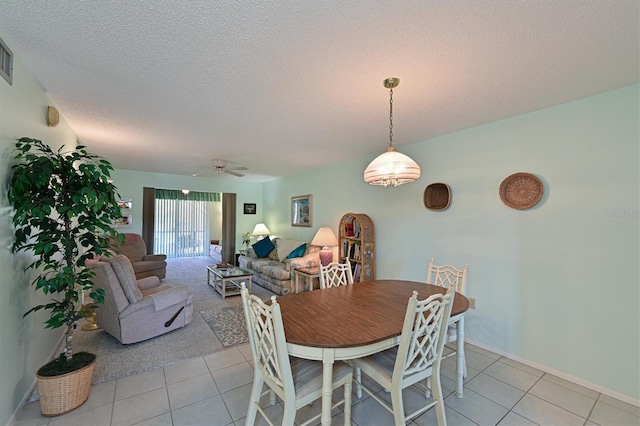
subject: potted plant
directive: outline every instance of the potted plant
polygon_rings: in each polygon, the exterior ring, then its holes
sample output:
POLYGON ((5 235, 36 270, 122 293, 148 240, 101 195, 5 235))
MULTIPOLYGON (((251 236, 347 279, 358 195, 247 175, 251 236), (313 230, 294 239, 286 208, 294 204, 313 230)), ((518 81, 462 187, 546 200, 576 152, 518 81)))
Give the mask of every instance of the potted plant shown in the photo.
POLYGON ((30 284, 51 298, 50 302, 33 307, 23 315, 44 309, 51 312, 44 324, 48 328, 66 327, 64 349, 60 356, 39 369, 37 374, 42 412, 45 416, 64 414, 82 404, 88 397, 96 355, 83 352, 74 355, 72 351, 72 334, 78 322, 95 304, 80 305, 80 297, 83 292, 89 292, 89 296, 96 304, 104 301, 104 290, 92 288, 94 273, 87 261, 95 256, 108 255, 109 239, 123 237, 111 226, 121 214, 116 201, 116 188, 110 181, 111 164, 101 157, 88 153, 84 146, 78 146, 69 152, 55 151, 40 140, 22 137, 15 143, 14 158, 17 162, 13 165, 8 190, 8 199, 14 209, 12 220, 15 230, 12 248, 13 253, 26 252, 33 256, 24 271, 31 270, 36 276, 30 284))
POLYGON ((248 250, 251 239, 251 233, 249 232, 247 232, 242 235, 242 242, 245 246, 245 250, 248 250))

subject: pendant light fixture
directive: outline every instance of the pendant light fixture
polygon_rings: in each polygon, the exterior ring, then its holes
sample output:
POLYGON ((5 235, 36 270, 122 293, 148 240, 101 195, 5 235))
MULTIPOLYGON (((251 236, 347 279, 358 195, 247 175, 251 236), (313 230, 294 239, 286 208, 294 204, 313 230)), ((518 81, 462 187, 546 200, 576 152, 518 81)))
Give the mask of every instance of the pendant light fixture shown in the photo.
POLYGON ((419 165, 409 157, 397 151, 393 145, 393 88, 397 87, 400 81, 398 78, 391 77, 384 80, 383 85, 388 88, 390 93, 389 136, 389 146, 385 152, 374 159, 364 171, 364 181, 372 185, 380 185, 386 187, 391 186, 395 187, 407 183, 413 182, 419 178, 421 174, 419 165))

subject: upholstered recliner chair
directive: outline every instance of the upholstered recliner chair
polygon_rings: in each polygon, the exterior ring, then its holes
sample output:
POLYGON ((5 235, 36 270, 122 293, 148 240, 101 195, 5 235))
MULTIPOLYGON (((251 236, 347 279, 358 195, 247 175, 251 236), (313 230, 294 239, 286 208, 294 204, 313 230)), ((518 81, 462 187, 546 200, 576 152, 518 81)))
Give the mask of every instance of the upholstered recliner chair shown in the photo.
POLYGON ((115 251, 128 257, 131 261, 137 279, 153 276, 157 276, 160 280, 166 277, 166 255, 162 254, 148 254, 145 243, 141 235, 132 233, 124 233, 125 237, 125 244, 120 244, 113 241, 111 245, 115 251))
POLYGON ((96 322, 103 329, 124 344, 128 344, 146 340, 185 326, 193 320, 193 297, 189 290, 186 286, 174 286, 167 284, 161 284, 158 277, 154 276, 136 279, 133 267, 129 259, 123 255, 118 255, 111 257, 105 257, 94 263, 95 272, 94 283, 97 288, 105 289, 105 301, 96 308, 96 322))

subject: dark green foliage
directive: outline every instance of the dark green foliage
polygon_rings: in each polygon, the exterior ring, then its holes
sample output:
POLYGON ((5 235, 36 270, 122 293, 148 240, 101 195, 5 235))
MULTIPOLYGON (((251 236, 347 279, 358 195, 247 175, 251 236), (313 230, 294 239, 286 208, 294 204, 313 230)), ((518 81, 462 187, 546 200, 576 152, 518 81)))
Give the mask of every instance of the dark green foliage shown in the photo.
MULTIPOLYGON (((71 333, 77 322, 86 313, 78 304, 82 291, 88 291, 91 298, 98 304, 104 301, 103 289, 92 289, 93 271, 84 263, 95 255, 108 254, 109 238, 123 239, 122 235, 112 228, 112 224, 121 215, 116 200, 116 188, 110 181, 111 164, 102 157, 88 153, 84 146, 77 146, 70 152, 54 151, 41 141, 29 138, 20 138, 16 144, 14 157, 17 162, 12 168, 12 175, 9 183, 8 198, 15 210, 12 223, 16 227, 12 248, 14 253, 21 251, 32 253, 35 259, 25 268, 35 270, 37 275, 32 282, 36 289, 52 297, 50 303, 33 307, 25 315, 43 309, 52 311, 50 317, 45 323, 47 328, 56 328, 66 325, 69 346, 71 333)), ((68 359, 72 356, 68 346, 64 349, 68 359)))
POLYGON ((66 361, 64 354, 62 354, 57 358, 46 364, 38 370, 37 375, 48 377, 57 376, 78 370, 92 363, 95 359, 96 355, 85 352, 80 352, 73 355, 71 362, 66 361))

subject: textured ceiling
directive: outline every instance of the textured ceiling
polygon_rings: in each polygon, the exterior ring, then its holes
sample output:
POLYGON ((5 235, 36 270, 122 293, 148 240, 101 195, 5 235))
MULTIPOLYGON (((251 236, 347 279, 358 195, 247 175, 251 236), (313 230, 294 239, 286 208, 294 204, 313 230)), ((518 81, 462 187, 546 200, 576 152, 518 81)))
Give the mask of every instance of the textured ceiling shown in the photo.
POLYGON ((494 1, 283 1, 228 0, 206 1, 167 1, 1 0, 0 5, 0 34, 38 79, 77 134, 80 141, 109 159, 117 168, 189 175, 201 171, 213 158, 230 160, 230 166, 248 166, 246 178, 223 175, 219 178, 263 181, 350 159, 383 152, 388 142, 388 92, 381 82, 392 75, 402 80, 394 92, 394 141, 400 146, 625 86, 639 82, 639 1, 633 1, 494 1))

